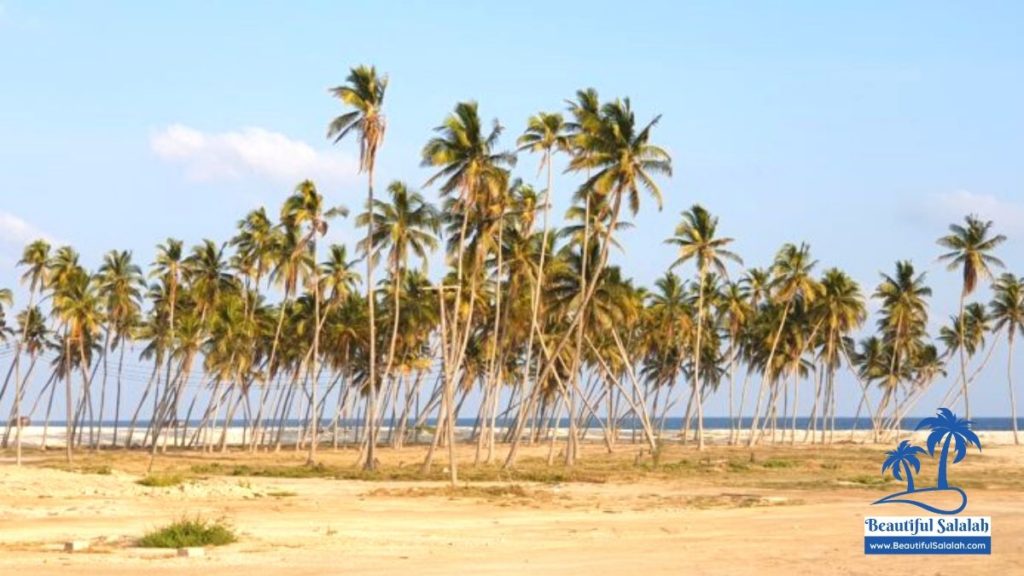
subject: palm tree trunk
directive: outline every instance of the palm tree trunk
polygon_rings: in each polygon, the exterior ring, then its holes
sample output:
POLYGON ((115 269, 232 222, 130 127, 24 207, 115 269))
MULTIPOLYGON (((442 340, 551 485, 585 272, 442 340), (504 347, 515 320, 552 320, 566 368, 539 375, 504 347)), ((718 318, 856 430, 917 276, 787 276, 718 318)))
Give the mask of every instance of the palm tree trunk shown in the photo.
POLYGON ((310 361, 311 377, 311 401, 312 411, 311 433, 312 437, 307 460, 308 466, 316 462, 316 449, 319 442, 319 413, 316 409, 317 405, 317 398, 319 373, 318 366, 319 356, 320 308, 319 273, 317 267, 317 235, 319 231, 319 222, 315 220, 312 238, 313 264, 314 319, 314 328, 312 357, 310 361))
POLYGON ((376 327, 374 285, 373 275, 375 262, 372 256, 372 240, 374 225, 374 163, 371 158, 367 171, 368 177, 368 204, 367 208, 368 220, 366 242, 366 258, 367 262, 366 291, 368 310, 369 331, 368 354, 368 375, 369 395, 366 413, 365 458, 363 469, 369 471, 376 470, 376 459, 375 452, 377 439, 376 435, 377 391, 376 352, 376 327))
POLYGON ((698 289, 698 308, 697 331, 694 355, 694 374, 693 383, 696 402, 697 418, 697 435, 698 451, 704 451, 703 417, 702 396, 700 371, 701 344, 703 328, 704 302, 704 285, 706 273, 706 265, 702 265, 699 272, 698 289))
POLYGON ((512 436, 509 452, 503 465, 503 469, 509 469, 514 467, 523 430, 535 401, 535 390, 537 386, 537 380, 531 387, 529 377, 532 361, 534 335, 538 328, 538 319, 543 283, 546 252, 549 235, 549 215, 551 204, 552 183, 551 156, 549 149, 544 157, 547 164, 547 186, 544 205, 542 242, 538 268, 531 301, 531 318, 528 336, 524 368, 526 376, 523 383, 524 388, 523 397, 530 399, 522 403, 515 425, 515 431, 512 436), (529 394, 525 391, 526 386, 530 386, 529 394))
MULTIPOLYGON (((757 406, 760 407, 762 398, 770 375, 772 371, 772 364, 782 332, 784 328, 790 307, 791 301, 788 300, 783 310, 783 314, 778 328, 775 334, 768 358, 766 363, 759 393, 757 406)), ((759 423, 757 410, 755 411, 753 420, 751 424, 751 434, 748 442, 748 446, 753 446, 755 442, 757 428, 759 423)))
POLYGON ((966 419, 970 419, 970 412, 968 390, 968 383, 966 373, 965 328, 965 298, 966 294, 962 291, 960 297, 959 308, 960 312, 959 317, 960 330, 959 328, 960 344, 959 349, 962 389, 966 419))
MULTIPOLYGON (((1012 376, 1013 372, 1012 364, 1014 344, 1014 333, 1010 331, 1008 337, 1007 373, 1011 413, 1011 423, 1014 436, 1014 441, 1015 445, 1019 445, 1017 417, 1014 388, 1012 376)), ((1010 330, 1014 328, 1011 323, 1010 330)))

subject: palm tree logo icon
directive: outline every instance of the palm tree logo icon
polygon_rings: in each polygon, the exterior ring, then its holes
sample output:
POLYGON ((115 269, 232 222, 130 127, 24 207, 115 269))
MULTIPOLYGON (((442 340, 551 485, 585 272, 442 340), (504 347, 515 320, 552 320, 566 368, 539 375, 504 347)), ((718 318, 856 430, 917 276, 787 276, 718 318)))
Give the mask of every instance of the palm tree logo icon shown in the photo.
POLYGON ((907 488, 906 492, 911 493, 915 491, 914 487, 913 474, 919 472, 921 465, 920 461, 916 455, 925 453, 924 449, 918 446, 911 445, 909 441, 904 439, 896 449, 888 452, 887 457, 883 464, 882 470, 883 474, 887 469, 891 468, 894 477, 898 480, 905 480, 901 475, 906 475, 907 488), (913 466, 913 472, 910 470, 913 466))
POLYGON ((915 489, 913 474, 920 472, 921 463, 916 455, 925 453, 924 449, 905 440, 894 450, 888 452, 882 467, 882 472, 891 469, 894 477, 898 480, 906 479, 907 487, 905 491, 889 495, 872 504, 900 503, 911 504, 934 513, 948 515, 957 514, 967 506, 967 496, 963 490, 948 483, 948 462, 951 447, 954 453, 953 465, 961 461, 966 457, 970 445, 975 445, 981 452, 981 443, 976 433, 971 430, 972 422, 958 417, 947 408, 940 408, 936 416, 923 419, 916 429, 926 428, 932 430, 927 439, 927 453, 934 458, 937 446, 942 445, 939 457, 936 487, 915 489), (960 503, 953 506, 950 501, 960 503))

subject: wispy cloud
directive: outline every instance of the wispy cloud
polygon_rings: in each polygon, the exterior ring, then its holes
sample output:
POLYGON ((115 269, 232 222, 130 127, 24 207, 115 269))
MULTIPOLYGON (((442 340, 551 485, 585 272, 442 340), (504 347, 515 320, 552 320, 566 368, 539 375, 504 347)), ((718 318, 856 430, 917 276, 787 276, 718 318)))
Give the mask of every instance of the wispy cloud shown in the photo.
POLYGON ((937 194, 932 202, 924 208, 926 215, 935 220, 946 223, 961 220, 965 215, 974 214, 981 218, 993 221, 996 229, 1004 233, 1024 234, 1024 202, 1003 199, 991 194, 980 194, 967 191, 958 191, 947 193, 937 194))
POLYGON ((263 128, 249 127, 234 131, 214 133, 206 132, 180 124, 174 124, 155 133, 150 140, 151 149, 161 159, 181 166, 187 178, 197 181, 215 181, 248 178, 265 178, 277 183, 294 184, 305 178, 332 183, 349 180, 357 174, 358 164, 354 158, 333 150, 319 150, 306 143, 263 128))
POLYGON ((41 238, 52 242, 52 237, 32 224, 17 216, 8 212, 0 211, 0 244, 7 252, 13 249, 19 251, 28 243, 41 238))

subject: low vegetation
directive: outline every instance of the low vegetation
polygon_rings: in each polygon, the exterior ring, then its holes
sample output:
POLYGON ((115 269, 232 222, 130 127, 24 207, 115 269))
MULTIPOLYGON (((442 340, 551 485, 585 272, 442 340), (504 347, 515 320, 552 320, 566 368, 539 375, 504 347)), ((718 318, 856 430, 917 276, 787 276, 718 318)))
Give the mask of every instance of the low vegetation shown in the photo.
POLYGON ((234 543, 237 539, 232 529, 222 522, 205 520, 199 517, 191 518, 184 518, 180 519, 164 527, 148 533, 139 540, 138 545, 147 548, 174 548, 218 546, 234 543))
POLYGON ((179 485, 184 482, 184 477, 178 474, 150 474, 137 481, 137 484, 148 487, 170 487, 179 485))

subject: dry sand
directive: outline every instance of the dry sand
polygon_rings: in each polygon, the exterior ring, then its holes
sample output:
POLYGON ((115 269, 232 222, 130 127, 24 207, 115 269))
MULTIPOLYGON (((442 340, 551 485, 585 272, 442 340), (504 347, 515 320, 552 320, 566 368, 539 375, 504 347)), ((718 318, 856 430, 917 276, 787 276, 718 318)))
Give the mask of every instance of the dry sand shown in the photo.
MULTIPOLYGON (((43 466, 39 452, 28 455, 36 462, 20 468, 0 462, 0 574, 224 574, 371 574, 644 574, 1015 574, 1024 566, 1024 500, 1016 480, 1024 466, 1024 449, 997 447, 974 459, 977 473, 1008 476, 986 488, 970 488, 969 514, 993 516, 993 554, 987 557, 913 556, 864 556, 862 519, 866 515, 914 515, 916 509, 879 510, 868 505, 886 490, 835 485, 825 488, 782 482, 775 488, 755 485, 759 474, 770 475, 775 471, 753 472, 736 481, 727 475, 643 476, 597 483, 514 484, 475 483, 470 490, 451 493, 441 483, 206 476, 169 488, 147 488, 136 484, 140 463, 125 467, 118 461, 110 475, 63 471, 43 466), (203 558, 176 558, 171 551, 143 550, 132 545, 140 535, 182 515, 226 519, 239 533, 239 543, 208 550, 203 558), (63 553, 60 545, 67 540, 90 540, 92 548, 86 553, 63 553)), ((585 455, 588 460, 602 457, 595 448, 585 455)), ((412 449, 403 458, 415 460, 412 449)))

